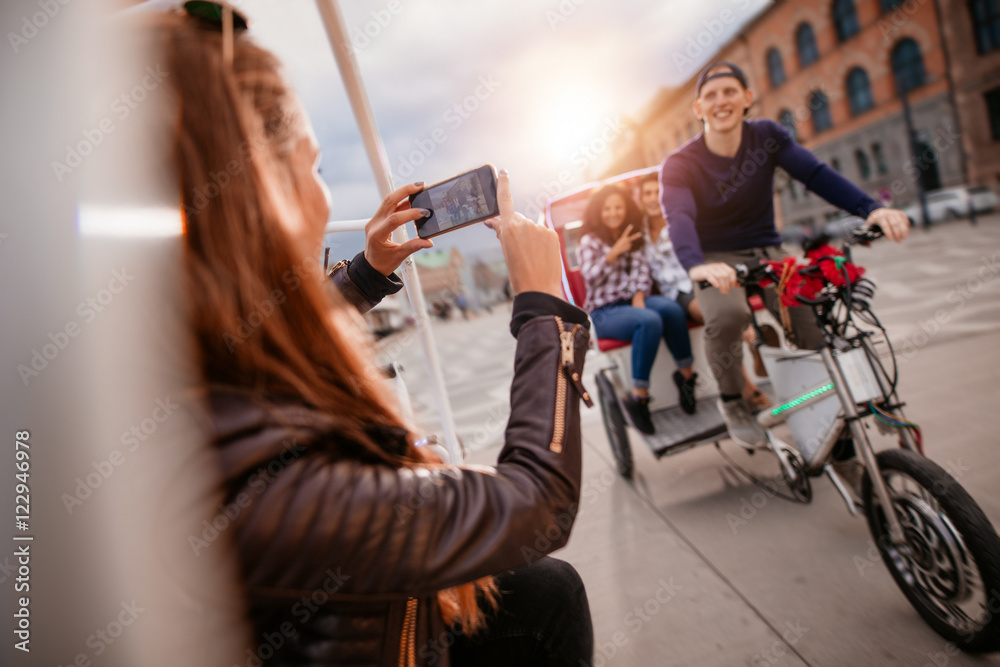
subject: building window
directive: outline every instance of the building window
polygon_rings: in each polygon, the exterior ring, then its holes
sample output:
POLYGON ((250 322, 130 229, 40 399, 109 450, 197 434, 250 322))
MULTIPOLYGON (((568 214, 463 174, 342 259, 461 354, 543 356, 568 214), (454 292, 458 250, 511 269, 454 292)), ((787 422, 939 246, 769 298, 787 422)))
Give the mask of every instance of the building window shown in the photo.
POLYGON ((771 86, 775 88, 781 85, 786 79, 782 58, 780 52, 775 48, 771 48, 767 53, 767 67, 771 86))
POLYGON ((899 5, 902 4, 903 0, 880 0, 881 7, 884 13, 890 11, 899 5))
POLYGON ((832 127, 832 120, 828 100, 825 94, 821 91, 814 91, 809 98, 809 105, 812 117, 812 125, 814 134, 818 134, 832 127))
POLYGON ((866 153, 861 149, 857 149, 855 152, 855 158, 858 170, 862 179, 865 180, 869 180, 871 176, 871 167, 866 153))
POLYGON ((796 42, 800 68, 804 68, 817 60, 819 55, 815 39, 814 31, 809 23, 802 23, 796 31, 796 42))
POLYGON ((841 166, 840 162, 838 158, 835 157, 830 160, 830 165, 837 173, 841 172, 841 166))
POLYGON ((853 0, 834 0, 832 8, 833 19, 838 41, 843 42, 847 40, 859 31, 859 25, 855 6, 853 0))
POLYGON ((797 133, 794 116, 791 112, 786 109, 781 111, 778 116, 778 121, 788 132, 794 141, 798 141, 797 133))
POLYGON ((884 152, 880 143, 876 142, 871 145, 871 151, 875 162, 877 173, 883 175, 888 173, 888 165, 885 158, 884 152))
POLYGON ((926 81, 926 75, 920 47, 912 38, 904 38, 894 48, 891 54, 891 65, 897 88, 900 94, 913 90, 923 85, 926 81))
POLYGON ((978 52, 982 54, 1000 48, 1000 0, 969 0, 969 10, 972 20, 978 52))
POLYGON ((849 72, 847 78, 847 90, 851 114, 857 115, 874 107, 874 103, 869 78, 865 70, 860 67, 856 67, 849 72))
POLYGON ((985 96, 992 136, 993 140, 1000 141, 1000 87, 985 92, 985 96))

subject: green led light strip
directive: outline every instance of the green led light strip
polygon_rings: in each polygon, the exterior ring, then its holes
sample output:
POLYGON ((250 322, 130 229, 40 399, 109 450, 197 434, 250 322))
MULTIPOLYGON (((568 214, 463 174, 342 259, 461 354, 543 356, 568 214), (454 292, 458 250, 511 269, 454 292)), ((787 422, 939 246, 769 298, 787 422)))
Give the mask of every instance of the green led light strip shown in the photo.
POLYGON ((830 383, 771 410, 771 415, 776 416, 832 389, 834 388, 834 383, 830 383))

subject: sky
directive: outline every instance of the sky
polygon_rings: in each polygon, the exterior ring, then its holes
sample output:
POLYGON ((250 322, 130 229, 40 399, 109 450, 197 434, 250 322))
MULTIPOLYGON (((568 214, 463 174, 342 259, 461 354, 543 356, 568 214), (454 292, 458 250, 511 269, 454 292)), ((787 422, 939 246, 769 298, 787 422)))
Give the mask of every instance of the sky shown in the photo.
MULTIPOLYGON (((535 219, 545 198, 585 183, 612 157, 609 143, 626 132, 628 117, 635 117, 661 87, 681 84, 697 72, 710 56, 771 0, 617 0, 352 0, 340 3, 396 185, 421 180, 431 184, 489 162, 510 172, 516 208, 535 219)), ((251 18, 253 38, 279 56, 307 111, 323 153, 321 171, 332 192, 332 220, 368 218, 381 200, 315 3, 305 0, 244 0, 233 3, 251 18)), ((496 236, 478 224, 435 239, 437 247, 456 245, 466 254, 497 253, 496 236)), ((330 235, 331 259, 351 256, 364 246, 361 233, 330 235)))

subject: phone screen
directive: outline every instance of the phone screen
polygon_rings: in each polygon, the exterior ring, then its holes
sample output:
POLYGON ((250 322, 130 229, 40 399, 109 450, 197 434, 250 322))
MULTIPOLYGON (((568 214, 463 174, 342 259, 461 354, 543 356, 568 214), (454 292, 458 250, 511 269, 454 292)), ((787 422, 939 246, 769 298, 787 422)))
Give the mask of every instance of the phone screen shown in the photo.
POLYGON ((410 205, 414 208, 423 208, 431 211, 431 215, 415 220, 418 237, 428 238, 494 217, 499 214, 497 199, 495 170, 491 164, 484 166, 431 186, 410 197, 410 205))

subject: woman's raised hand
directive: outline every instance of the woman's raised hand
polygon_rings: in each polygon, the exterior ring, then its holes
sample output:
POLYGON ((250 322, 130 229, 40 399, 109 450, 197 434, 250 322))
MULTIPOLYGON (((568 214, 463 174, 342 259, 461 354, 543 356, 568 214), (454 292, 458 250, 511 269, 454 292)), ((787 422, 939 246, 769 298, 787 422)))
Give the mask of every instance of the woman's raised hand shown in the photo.
POLYGON ((487 226, 495 231, 500 242, 509 273, 512 288, 515 294, 532 291, 542 292, 561 298, 561 262, 558 236, 555 231, 537 224, 515 211, 509 183, 509 176, 505 169, 498 173, 498 200, 500 216, 486 222, 487 226))
POLYGON ((401 187, 385 197, 373 217, 365 226, 366 237, 364 255, 368 262, 374 269, 387 276, 395 271, 408 256, 420 249, 432 247, 433 243, 430 239, 413 238, 402 244, 393 242, 391 236, 393 231, 408 222, 416 220, 428 214, 424 209, 410 209, 408 197, 422 190, 423 183, 415 183, 401 187))
POLYGON ((642 237, 642 232, 631 233, 633 226, 630 224, 625 227, 622 233, 612 246, 607 258, 609 264, 613 264, 617 259, 631 250, 632 244, 636 239, 642 237))

